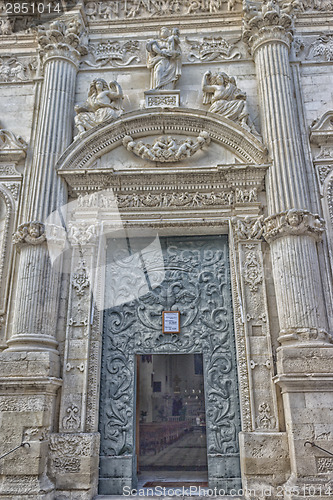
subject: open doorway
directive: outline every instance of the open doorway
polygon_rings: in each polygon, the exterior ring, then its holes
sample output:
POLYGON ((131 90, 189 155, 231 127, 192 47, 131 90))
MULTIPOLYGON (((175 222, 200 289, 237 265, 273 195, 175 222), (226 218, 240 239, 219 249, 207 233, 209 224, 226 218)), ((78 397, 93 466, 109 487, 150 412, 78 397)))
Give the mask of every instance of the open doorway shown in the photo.
POLYGON ((203 371, 203 358, 201 354, 159 354, 155 355, 138 355, 137 401, 137 449, 139 477, 144 477, 146 486, 155 486, 163 482, 171 486, 193 482, 206 486, 208 480, 205 407, 203 371))

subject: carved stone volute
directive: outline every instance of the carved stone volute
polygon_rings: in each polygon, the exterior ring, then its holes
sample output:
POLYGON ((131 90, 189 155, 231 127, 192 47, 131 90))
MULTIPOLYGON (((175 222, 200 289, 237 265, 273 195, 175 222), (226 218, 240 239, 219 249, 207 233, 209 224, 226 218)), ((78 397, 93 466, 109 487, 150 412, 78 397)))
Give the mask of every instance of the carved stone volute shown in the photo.
POLYGON ((290 15, 281 10, 276 0, 264 0, 263 5, 254 6, 252 2, 245 0, 243 7, 244 16, 243 19, 243 40, 246 42, 253 53, 263 43, 269 43, 274 41, 278 41, 286 44, 289 49, 292 39, 292 19, 290 15))

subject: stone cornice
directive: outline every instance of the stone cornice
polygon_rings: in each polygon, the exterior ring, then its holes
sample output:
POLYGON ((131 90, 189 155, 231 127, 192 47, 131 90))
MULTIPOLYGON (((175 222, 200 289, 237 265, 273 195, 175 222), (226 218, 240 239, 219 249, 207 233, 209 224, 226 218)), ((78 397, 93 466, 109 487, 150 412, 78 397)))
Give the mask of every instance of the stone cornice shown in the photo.
POLYGON ((319 215, 310 213, 311 212, 304 210, 292 209, 269 217, 265 219, 264 224, 265 226, 264 237, 268 243, 274 240, 286 236, 305 235, 313 237, 318 241, 321 239, 325 226, 325 222, 319 215))

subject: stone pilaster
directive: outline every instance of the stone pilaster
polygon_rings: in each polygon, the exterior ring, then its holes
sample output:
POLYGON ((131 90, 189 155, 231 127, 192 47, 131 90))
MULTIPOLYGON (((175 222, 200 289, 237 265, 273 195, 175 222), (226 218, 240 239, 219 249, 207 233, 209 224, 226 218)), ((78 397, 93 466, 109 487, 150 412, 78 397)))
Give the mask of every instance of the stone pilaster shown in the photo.
MULTIPOLYGON (((324 306, 324 298, 319 276, 319 267, 316 244, 322 223, 318 216, 307 211, 310 207, 309 189, 303 162, 301 137, 294 105, 292 77, 289 60, 289 50, 292 37, 292 21, 289 15, 281 11, 277 3, 266 0, 260 11, 245 12, 245 21, 244 38, 248 43, 255 59, 260 100, 263 135, 273 161, 267 177, 268 212, 270 216, 266 221, 266 239, 270 243, 273 256, 273 271, 277 296, 280 327, 283 332, 293 329, 300 334, 299 328, 311 331, 312 339, 316 341, 314 331, 318 331, 318 338, 321 342, 323 332, 327 330, 327 322, 324 306), (315 227, 313 231, 308 230, 312 223, 315 227), (274 232, 274 226, 281 228, 274 232)), ((285 339, 281 335, 281 343, 285 339)))
MULTIPOLYGON (((256 9, 246 3, 244 15, 244 39, 249 45, 255 60, 261 109, 262 133, 273 162, 267 177, 268 217, 265 222, 265 237, 270 246, 280 328, 279 342, 283 345, 279 350, 276 382, 283 387, 283 397, 288 436, 292 476, 287 486, 300 485, 305 478, 315 478, 317 471, 314 461, 308 459, 308 451, 304 447, 304 441, 316 437, 308 423, 314 420, 309 414, 309 409, 317 405, 325 406, 324 400, 316 399, 315 390, 321 388, 322 375, 309 379, 309 370, 301 363, 295 363, 295 347, 299 357, 309 357, 316 348, 324 349, 329 357, 333 355, 330 335, 326 332, 328 328, 317 250, 317 243, 324 229, 323 222, 318 215, 312 214, 307 177, 303 162, 301 137, 294 102, 292 77, 289 60, 289 51, 292 38, 292 18, 273 0, 264 0, 263 5, 256 9), (302 411, 297 416, 297 406, 300 402, 302 411), (303 393, 301 403, 299 397, 299 392, 303 393), (290 363, 291 356, 294 362, 290 363)), ((323 412, 318 417, 322 426, 328 425, 327 413, 323 412)), ((318 371, 323 371, 323 357, 327 362, 327 356, 321 356, 318 371)), ((327 374, 333 381, 331 364, 327 364, 327 374)), ((314 376, 317 370, 314 364, 310 376, 314 376)), ((297 498, 291 494, 285 498, 297 498)))
POLYGON ((60 281, 58 274, 51 267, 46 244, 45 229, 43 225, 50 213, 66 202, 66 188, 53 167, 60 155, 72 140, 72 116, 77 72, 80 55, 84 50, 81 44, 82 23, 76 18, 66 21, 54 21, 47 30, 43 27, 39 28, 38 35, 39 49, 44 71, 44 79, 41 91, 37 127, 33 149, 33 159, 29 174, 29 183, 25 187, 24 199, 25 203, 21 216, 22 223, 16 237, 18 243, 23 243, 19 260, 18 281, 15 304, 12 337, 9 344, 11 350, 56 349, 55 333, 60 281), (30 312, 22 317, 21 310, 30 312))

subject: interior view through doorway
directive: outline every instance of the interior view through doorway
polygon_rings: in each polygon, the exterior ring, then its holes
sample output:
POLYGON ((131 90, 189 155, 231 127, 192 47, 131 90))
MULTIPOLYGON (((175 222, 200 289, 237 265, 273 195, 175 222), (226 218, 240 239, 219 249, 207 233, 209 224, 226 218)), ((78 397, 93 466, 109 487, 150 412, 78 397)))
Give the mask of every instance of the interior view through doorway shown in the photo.
POLYGON ((203 359, 202 354, 155 354, 153 355, 138 355, 137 360, 138 373, 137 380, 137 439, 138 479, 142 486, 156 486, 162 484, 172 486, 193 483, 208 486, 205 405, 203 371, 203 359))

